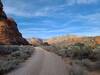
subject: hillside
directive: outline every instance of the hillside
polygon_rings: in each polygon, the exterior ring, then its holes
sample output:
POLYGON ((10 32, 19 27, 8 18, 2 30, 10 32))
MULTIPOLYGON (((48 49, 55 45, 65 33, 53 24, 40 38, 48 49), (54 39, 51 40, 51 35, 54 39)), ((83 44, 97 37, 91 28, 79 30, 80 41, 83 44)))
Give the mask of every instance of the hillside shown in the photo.
POLYGON ((58 44, 67 44, 68 45, 78 43, 86 43, 94 45, 99 44, 100 44, 100 36, 92 37, 86 37, 72 36, 58 36, 60 37, 55 37, 47 40, 48 44, 52 44, 50 45, 55 44, 55 45, 58 44))

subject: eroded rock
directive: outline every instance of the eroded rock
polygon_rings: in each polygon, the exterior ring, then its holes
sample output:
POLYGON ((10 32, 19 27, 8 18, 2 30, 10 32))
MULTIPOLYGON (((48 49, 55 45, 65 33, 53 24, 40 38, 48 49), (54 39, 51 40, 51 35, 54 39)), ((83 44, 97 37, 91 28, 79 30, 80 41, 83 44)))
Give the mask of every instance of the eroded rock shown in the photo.
POLYGON ((0 1, 0 44, 5 44, 9 45, 7 44, 21 45, 28 45, 28 41, 27 43, 26 39, 23 38, 21 33, 20 33, 18 29, 17 24, 13 19, 7 17, 4 11, 3 10, 3 5, 1 1, 1 0, 0 1))

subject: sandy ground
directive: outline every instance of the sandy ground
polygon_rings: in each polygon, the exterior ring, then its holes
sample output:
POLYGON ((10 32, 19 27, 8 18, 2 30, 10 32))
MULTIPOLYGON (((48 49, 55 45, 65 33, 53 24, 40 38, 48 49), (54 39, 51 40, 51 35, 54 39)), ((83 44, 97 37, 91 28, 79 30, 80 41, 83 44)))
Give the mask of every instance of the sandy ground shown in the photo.
POLYGON ((42 49, 43 48, 36 47, 35 50, 34 54, 32 56, 29 60, 26 61, 26 63, 24 63, 22 67, 16 70, 11 72, 12 73, 6 74, 9 75, 68 75, 67 69, 65 64, 63 60, 61 59, 62 58, 52 53, 50 53, 42 49))

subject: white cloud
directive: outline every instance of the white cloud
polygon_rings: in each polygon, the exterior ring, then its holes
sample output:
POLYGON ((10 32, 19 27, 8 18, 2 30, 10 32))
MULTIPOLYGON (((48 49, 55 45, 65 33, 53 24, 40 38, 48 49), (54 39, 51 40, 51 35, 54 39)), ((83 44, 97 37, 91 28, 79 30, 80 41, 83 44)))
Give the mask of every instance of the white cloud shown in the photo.
MULTIPOLYGON (((70 15, 70 16, 72 19, 68 22, 65 24, 70 24, 74 22, 81 22, 88 23, 92 25, 94 25, 95 22, 95 25, 99 24, 100 24, 100 13, 98 11, 97 13, 93 13, 85 15, 79 14, 73 15, 75 14, 70 15)), ((99 26, 100 26, 100 25, 99 25, 99 26)))
MULTIPOLYGON (((37 0, 39 4, 40 3, 42 3, 46 6, 41 6, 37 4, 38 5, 34 4, 35 3, 36 3, 36 0, 35 2, 33 0, 32 2, 34 2, 34 3, 33 4, 30 2, 26 2, 22 0, 14 1, 16 0, 11 1, 7 0, 4 0, 4 9, 8 16, 9 15, 17 16, 26 17, 30 17, 45 16, 53 16, 59 13, 57 13, 57 12, 64 9, 65 6, 66 8, 66 4, 64 4, 54 5, 53 6, 48 4, 47 6, 45 0, 43 0, 44 2, 44 3, 38 0, 37 0)), ((50 2, 47 0, 46 0, 46 1, 50 2)), ((53 0, 52 3, 53 4, 53 0)))
POLYGON ((16 7, 14 8, 15 7, 11 7, 7 6, 9 7, 5 7, 5 12, 9 15, 20 16, 25 17, 29 17, 40 16, 44 16, 48 15, 48 12, 44 9, 42 9, 34 11, 30 11, 30 12, 26 10, 23 8, 20 9, 16 7))
POLYGON ((5 10, 5 12, 7 13, 7 15, 22 16, 22 17, 47 16, 48 15, 48 8, 43 7, 42 6, 38 8, 38 5, 35 4, 34 3, 36 3, 36 1, 35 2, 33 1, 32 2, 26 2, 26 0, 25 1, 23 0, 21 1, 21 0, 16 1, 16 0, 10 1, 9 0, 4 0, 3 2, 4 2, 4 10, 5 10), (33 3, 34 2, 34 3, 33 3))
POLYGON ((100 28, 100 13, 92 13, 94 14, 84 15, 86 16, 80 15, 79 14, 79 18, 82 22, 82 20, 86 22, 85 23, 96 26, 99 26, 100 28))
POLYGON ((66 0, 67 5, 71 5, 80 4, 94 4, 99 2, 99 0, 66 0))
POLYGON ((46 27, 40 28, 21 28, 21 32, 26 35, 30 34, 34 35, 39 34, 43 35, 44 34, 46 35, 51 33, 52 35, 56 33, 73 33, 86 35, 99 33, 100 27, 100 14, 99 12, 91 14, 84 15, 78 14, 80 13, 75 13, 71 11, 68 10, 73 10, 69 8, 70 9, 66 10, 70 12, 65 12, 63 11, 67 9, 67 5, 74 5, 79 4, 77 5, 86 4, 95 4, 99 2, 99 0, 66 0, 66 2, 67 4, 58 5, 54 6, 46 6, 44 7, 42 6, 38 8, 34 8, 40 5, 34 5, 30 2, 24 2, 27 0, 17 0, 19 1, 13 0, 3 0, 6 2, 5 5, 5 10, 8 15, 12 15, 17 16, 26 17, 43 16, 49 16, 51 19, 47 20, 43 20, 41 23, 41 20, 37 25, 33 20, 33 22, 32 23, 28 22, 20 23, 18 24, 23 26, 26 25, 28 26, 29 24, 30 26, 33 25, 33 26, 34 27, 35 24, 38 27, 38 25, 38 24, 41 25, 41 27, 43 26, 42 25, 46 27), (76 27, 71 25, 73 24, 72 23, 76 22, 82 22, 81 24, 85 25, 83 26, 80 25, 79 27, 75 23, 76 27), (61 23, 59 21, 66 19, 66 23, 64 24, 65 25, 61 24, 63 26, 61 26, 55 22, 61 23), (57 19, 57 21, 55 20, 52 19, 56 19, 57 19), (78 31, 78 30, 82 30, 83 31, 78 31), (55 28, 57 29, 54 29, 55 28))

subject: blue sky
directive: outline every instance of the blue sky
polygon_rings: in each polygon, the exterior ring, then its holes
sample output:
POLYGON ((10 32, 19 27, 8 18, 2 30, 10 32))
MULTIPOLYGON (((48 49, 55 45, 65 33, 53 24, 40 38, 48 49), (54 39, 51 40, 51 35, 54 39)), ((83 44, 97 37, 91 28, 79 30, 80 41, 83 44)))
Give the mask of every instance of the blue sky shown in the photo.
POLYGON ((45 38, 49 38, 54 36, 65 35, 71 35, 88 36, 96 36, 100 35, 100 0, 2 0, 4 4, 4 9, 8 16, 13 17, 17 23, 20 31, 23 35, 23 36, 27 38, 34 37, 45 38))

